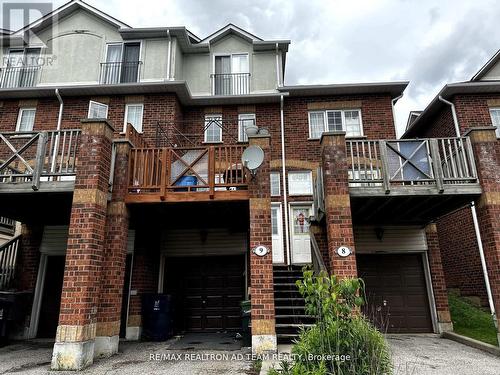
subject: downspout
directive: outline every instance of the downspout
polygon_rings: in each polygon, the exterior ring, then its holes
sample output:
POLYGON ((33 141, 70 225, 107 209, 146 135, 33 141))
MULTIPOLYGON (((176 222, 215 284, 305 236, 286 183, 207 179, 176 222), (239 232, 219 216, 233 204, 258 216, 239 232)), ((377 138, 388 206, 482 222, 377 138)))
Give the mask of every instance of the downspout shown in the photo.
POLYGON ((403 97, 403 94, 402 94, 391 100, 391 108, 392 112, 393 122, 395 129, 397 129, 396 122, 395 112, 394 107, 396 103, 399 99, 403 97))
POLYGON ((61 128, 62 122, 62 118, 64 106, 64 103, 61 96, 58 88, 55 89, 55 94, 60 104, 59 107, 59 111, 57 125, 57 129, 56 127, 57 132, 55 136, 55 143, 52 157, 51 168, 51 172, 54 173, 56 168, 56 160, 58 152, 59 142, 60 137, 59 132, 61 128))
POLYGON ((167 69, 166 80, 170 80, 171 61, 171 43, 172 45, 170 31, 168 28, 167 30, 168 45, 167 52, 167 69))
MULTIPOLYGON (((276 43, 276 67, 277 83, 277 87, 281 87, 281 76, 280 72, 279 55, 279 45, 280 44, 276 43)), ((283 100, 283 96, 282 95, 281 100, 283 100)))
POLYGON ((282 158, 281 156, 282 170, 282 181, 284 201, 284 207, 283 207, 285 219, 285 246, 287 258, 287 264, 290 265, 290 260, 289 237, 289 223, 287 191, 286 178, 285 174, 286 172, 285 142, 285 138, 284 131, 285 133, 284 120, 284 97, 282 94, 280 97, 280 116, 281 138, 281 150, 282 158))
MULTIPOLYGON (((484 252, 480 230, 475 203, 473 200, 470 204, 477 244, 479 251, 480 258, 488 299, 491 314, 496 328, 498 329, 498 324, 495 307, 493 301, 490 282, 484 252)), ((446 100, 440 95, 438 98, 440 101, 450 106, 452 113, 453 120, 456 134, 456 138, 461 136, 460 131, 455 105, 451 101, 446 100)))

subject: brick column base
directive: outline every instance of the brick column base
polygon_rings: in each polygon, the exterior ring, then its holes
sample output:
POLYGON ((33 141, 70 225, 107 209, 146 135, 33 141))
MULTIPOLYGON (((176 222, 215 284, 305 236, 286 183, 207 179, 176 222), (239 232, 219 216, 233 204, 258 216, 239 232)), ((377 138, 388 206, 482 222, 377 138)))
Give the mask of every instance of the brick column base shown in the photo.
POLYGON ((434 222, 426 227, 426 234, 428 249, 428 255, 432 286, 437 314, 438 331, 441 333, 448 331, 453 331, 453 324, 451 318, 448 301, 447 291, 444 273, 442 265, 437 227, 434 222))

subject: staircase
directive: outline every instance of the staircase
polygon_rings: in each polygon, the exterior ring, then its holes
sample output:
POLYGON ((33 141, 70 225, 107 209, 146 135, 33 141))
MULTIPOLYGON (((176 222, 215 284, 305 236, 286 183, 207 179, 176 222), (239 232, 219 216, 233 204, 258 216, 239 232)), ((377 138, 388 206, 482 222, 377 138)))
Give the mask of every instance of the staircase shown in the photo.
POLYGON ((288 343, 297 338, 301 327, 313 326, 314 322, 314 318, 305 314, 305 302, 296 285, 296 281, 302 278, 302 269, 298 266, 275 266, 273 270, 275 306, 276 330, 277 338, 279 343, 288 343))
POLYGON ((0 291, 4 291, 10 289, 14 280, 19 246, 21 237, 20 235, 13 238, 4 244, 0 245, 0 291))

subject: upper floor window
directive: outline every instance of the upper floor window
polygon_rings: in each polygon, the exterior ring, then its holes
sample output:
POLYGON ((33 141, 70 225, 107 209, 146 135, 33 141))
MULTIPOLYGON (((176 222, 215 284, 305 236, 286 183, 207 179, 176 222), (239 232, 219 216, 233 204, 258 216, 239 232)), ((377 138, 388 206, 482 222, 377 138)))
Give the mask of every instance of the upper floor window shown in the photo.
POLYGON ((248 113, 246 114, 239 114, 238 117, 238 140, 241 142, 246 142, 248 141, 248 137, 246 132, 246 128, 249 126, 255 125, 256 118, 254 113, 248 113))
POLYGON ((16 126, 16 131, 21 132, 28 132, 33 130, 36 110, 35 108, 20 108, 19 111, 18 118, 16 126))
POLYGON ((289 171, 288 174, 288 181, 289 195, 313 195, 312 175, 312 171, 289 171))
POLYGON ((124 132, 127 123, 131 124, 137 132, 142 133, 143 117, 143 104, 126 104, 125 111, 125 117, 124 132))
POLYGON ((218 143, 222 142, 222 115, 205 115, 204 134, 204 142, 209 143, 218 143))
POLYGON ((497 127, 496 128, 496 134, 499 139, 500 137, 500 108, 492 108, 491 110, 490 108, 490 113, 492 121, 493 126, 497 127))
POLYGON ((89 101, 88 119, 107 119, 108 113, 108 105, 101 103, 93 101, 89 101))
POLYGON ((214 56, 214 73, 212 76, 212 90, 215 95, 240 95, 249 93, 250 78, 249 65, 249 55, 245 53, 243 54, 236 54, 218 55, 214 56))
POLYGON ((9 50, 8 56, 4 59, 1 77, 1 88, 6 88, 29 87, 35 86, 37 82, 38 72, 40 68, 38 59, 39 60, 41 49, 39 48, 25 48, 23 49, 13 49, 9 50))
POLYGON ((362 136, 363 132, 361 116, 361 110, 356 109, 354 110, 337 110, 315 111, 309 112, 309 138, 320 138, 323 132, 334 131, 346 131, 346 137, 353 137, 362 136))
POLYGON ((104 84, 129 83, 138 82, 139 74, 139 70, 141 63, 140 58, 141 46, 141 42, 128 42, 124 43, 111 43, 107 44, 106 53, 106 61, 101 64, 100 82, 104 84))
POLYGON ((272 172, 270 175, 271 197, 272 196, 279 196, 281 195, 280 182, 280 173, 278 172, 272 172))

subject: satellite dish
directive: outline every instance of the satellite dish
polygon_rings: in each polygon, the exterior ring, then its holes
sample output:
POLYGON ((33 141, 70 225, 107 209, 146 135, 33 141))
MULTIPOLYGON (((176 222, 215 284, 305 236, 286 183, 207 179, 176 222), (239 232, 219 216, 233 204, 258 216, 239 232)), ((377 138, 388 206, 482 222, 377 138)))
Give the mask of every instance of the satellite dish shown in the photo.
POLYGON ((246 148, 242 155, 242 164, 250 170, 252 174, 255 174, 257 169, 261 166, 264 160, 264 152, 261 147, 257 146, 250 146, 246 148))

